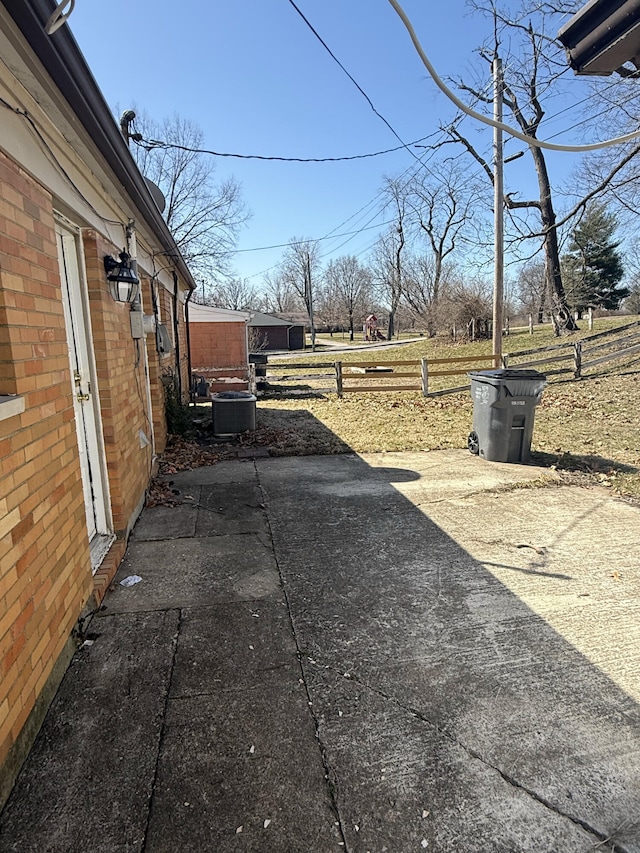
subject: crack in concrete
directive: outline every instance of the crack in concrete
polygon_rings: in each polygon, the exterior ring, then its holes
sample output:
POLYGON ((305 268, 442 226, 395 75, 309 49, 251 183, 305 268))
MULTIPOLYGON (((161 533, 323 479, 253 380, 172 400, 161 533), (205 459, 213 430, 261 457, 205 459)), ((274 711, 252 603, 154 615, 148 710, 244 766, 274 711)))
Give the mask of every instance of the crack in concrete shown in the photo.
POLYGON ((143 841, 141 849, 142 853, 147 850, 148 835, 159 772, 160 757, 164 743, 165 729, 165 724, 171 693, 171 687, 176 663, 178 643, 182 624, 182 609, 178 609, 176 630, 173 636, 172 641, 173 649, 166 686, 165 699, 161 716, 160 731, 157 744, 156 758, 155 762, 152 785, 148 803, 147 815, 143 833, 143 841))
POLYGON ((296 649, 296 654, 300 670, 301 680, 305 690, 310 715, 314 724, 315 736, 318 744, 330 801, 334 812, 341 840, 340 845, 346 853, 350 851, 344 822, 339 809, 338 800, 339 783, 337 774, 329 761, 327 751, 320 733, 320 722, 313 708, 312 699, 302 663, 304 654, 301 648, 294 622, 291 606, 279 560, 275 548, 275 542, 269 516, 267 510, 267 498, 254 461, 258 485, 261 490, 263 509, 273 549, 273 553, 286 606, 291 630, 296 649))
MULTIPOLYGON (((411 715, 430 726, 440 735, 462 749, 473 758, 479 761, 486 767, 499 774, 508 784, 524 793, 557 815, 570 821, 595 837, 599 841, 598 845, 612 843, 609 853, 631 853, 626 847, 614 841, 613 837, 592 826, 588 822, 577 816, 564 811, 536 792, 522 784, 497 766, 486 760, 484 756, 468 745, 445 730, 422 712, 403 703, 398 699, 388 694, 383 690, 363 681, 349 673, 348 679, 388 701, 403 711, 411 715)), ((329 665, 328 668, 344 676, 344 672, 337 668, 329 665)))

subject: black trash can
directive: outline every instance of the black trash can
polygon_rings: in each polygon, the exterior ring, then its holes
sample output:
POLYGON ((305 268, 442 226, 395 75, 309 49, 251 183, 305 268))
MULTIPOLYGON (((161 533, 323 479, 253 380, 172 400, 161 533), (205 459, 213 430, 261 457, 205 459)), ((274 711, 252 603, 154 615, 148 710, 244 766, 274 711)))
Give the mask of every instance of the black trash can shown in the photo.
POLYGON ((490 461, 517 463, 529 462, 535 411, 547 381, 546 376, 535 370, 494 369, 470 372, 473 406, 473 430, 468 437, 468 446, 470 451, 490 461))
POLYGON ((214 435, 218 437, 230 437, 242 432, 255 429, 256 423, 256 396, 248 392, 240 391, 226 391, 217 393, 212 396, 212 407, 213 429, 214 435))

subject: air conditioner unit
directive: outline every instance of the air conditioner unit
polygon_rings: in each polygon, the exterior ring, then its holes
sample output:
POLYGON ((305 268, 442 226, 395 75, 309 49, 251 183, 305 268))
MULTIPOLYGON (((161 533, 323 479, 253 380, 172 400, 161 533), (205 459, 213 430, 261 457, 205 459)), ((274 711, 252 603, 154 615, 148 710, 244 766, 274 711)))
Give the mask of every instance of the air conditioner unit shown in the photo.
POLYGON ((214 435, 218 437, 229 437, 248 430, 255 430, 256 424, 256 396, 248 392, 237 391, 218 392, 212 396, 212 406, 213 428, 214 435))

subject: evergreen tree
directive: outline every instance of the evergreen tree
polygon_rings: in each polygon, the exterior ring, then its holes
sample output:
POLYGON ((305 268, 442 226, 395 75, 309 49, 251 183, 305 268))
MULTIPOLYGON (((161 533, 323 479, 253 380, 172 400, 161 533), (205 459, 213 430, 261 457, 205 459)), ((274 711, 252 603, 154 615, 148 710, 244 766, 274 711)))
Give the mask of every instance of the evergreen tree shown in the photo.
POLYGON ((563 259, 563 275, 569 304, 580 314, 588 307, 599 307, 610 310, 619 308, 621 301, 629 295, 628 289, 619 285, 624 272, 618 248, 620 242, 614 242, 613 237, 617 227, 616 215, 607 212, 604 205, 594 204, 588 208, 583 218, 573 232, 568 252, 563 259))

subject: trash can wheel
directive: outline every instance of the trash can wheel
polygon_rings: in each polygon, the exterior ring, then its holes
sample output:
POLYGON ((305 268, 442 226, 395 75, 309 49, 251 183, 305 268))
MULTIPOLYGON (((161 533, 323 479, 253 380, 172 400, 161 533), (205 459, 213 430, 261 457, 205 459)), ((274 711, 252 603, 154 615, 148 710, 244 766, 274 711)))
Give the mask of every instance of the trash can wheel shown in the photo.
POLYGON ((467 445, 470 452, 475 455, 479 455, 479 441, 477 433, 473 430, 468 437, 467 445))

